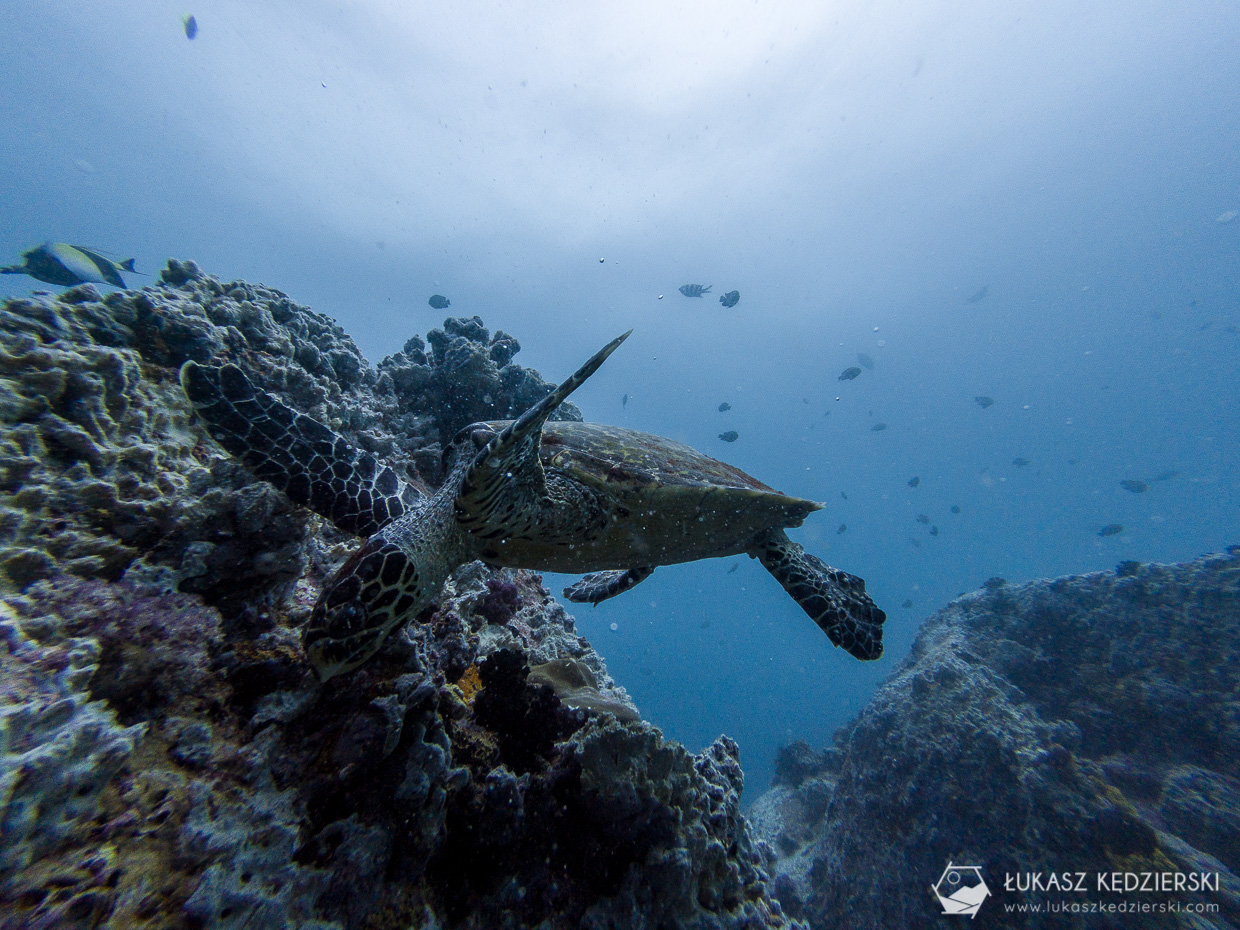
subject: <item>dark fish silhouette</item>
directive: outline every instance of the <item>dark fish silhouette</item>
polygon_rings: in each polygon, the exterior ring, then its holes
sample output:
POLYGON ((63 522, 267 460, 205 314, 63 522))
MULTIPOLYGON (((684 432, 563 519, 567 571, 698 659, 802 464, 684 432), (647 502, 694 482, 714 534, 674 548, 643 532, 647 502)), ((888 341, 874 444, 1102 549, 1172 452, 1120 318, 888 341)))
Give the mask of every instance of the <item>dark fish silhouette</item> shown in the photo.
POLYGON ((1029 460, 1019 457, 1013 459, 1012 464, 1019 468, 1027 466, 1031 463, 1029 460))
POLYGON ((858 353, 857 358, 860 364, 867 370, 874 370, 875 363, 872 357, 865 353, 858 353))
POLYGON ((884 431, 887 427, 887 423, 878 423, 871 426, 871 431, 884 431))
POLYGON ((853 366, 846 369, 838 376, 838 380, 843 381, 856 379, 861 374, 862 368, 853 366))
POLYGON ((729 443, 736 441, 739 437, 739 433, 733 429, 719 434, 718 438, 729 443))
POLYGON ((727 402, 723 402, 719 404, 718 409, 719 412, 725 412, 731 409, 731 405, 727 402))
POLYGON ((993 398, 986 396, 975 396, 974 401, 984 409, 994 404, 993 398))
POLYGON ((739 563, 733 563, 726 573, 727 574, 731 574, 735 572, 739 568, 739 563))
POLYGON ((950 512, 954 514, 958 514, 961 513, 961 508, 957 505, 951 505, 950 512))
POLYGON ((740 298, 739 291, 733 290, 720 296, 719 301, 723 307, 728 308, 734 307, 738 303, 740 298))
POLYGON ((988 293, 988 285, 982 287, 972 295, 966 299, 966 303, 974 304, 978 303, 986 297, 988 293))
POLYGON ((1108 524, 1100 529, 1097 534, 1101 537, 1107 537, 1117 535, 1123 532, 1125 528, 1122 524, 1108 524))
POLYGON ((908 609, 913 607, 913 601, 910 599, 906 599, 902 605, 903 608, 908 609))
POLYGON ((627 403, 629 399, 629 395, 626 392, 622 397, 622 408, 627 407, 627 403))
POLYGON ((705 294, 710 292, 712 285, 703 286, 698 284, 684 284, 679 289, 683 296, 700 298, 705 294))
POLYGON ((133 258, 117 263, 89 248, 61 243, 46 242, 23 253, 24 264, 0 267, 0 274, 25 274, 45 283, 63 286, 73 286, 85 283, 104 283, 120 288, 127 286, 120 275, 120 271, 135 273, 133 258))
POLYGON ((839 526, 837 530, 837 534, 843 534, 847 529, 847 525, 842 523, 839 526))
POLYGON ((917 522, 924 524, 930 524, 930 519, 927 515, 923 514, 919 514, 916 518, 917 522))
POLYGON ((841 491, 840 493, 842 498, 846 500, 848 499, 848 495, 845 492, 841 491))
POLYGON ((1120 481, 1120 485, 1125 489, 1133 493, 1145 493, 1148 489, 1148 483, 1138 480, 1129 479, 1120 481))
POLYGON ((920 480, 919 476, 914 476, 908 480, 908 487, 915 488, 919 486, 920 480))
POLYGON ((939 536, 939 530, 937 525, 931 526, 931 527, 929 532, 931 536, 939 536))
POLYGON ((1161 482, 1173 479, 1179 476, 1179 472, 1176 470, 1167 470, 1155 476, 1153 480, 1161 482))
POLYGON ((433 309, 440 310, 445 309, 450 306, 450 300, 444 296, 439 294, 434 294, 429 298, 428 303, 433 309))
POLYGON ((194 15, 188 15, 183 18, 183 26, 186 37, 190 40, 194 40, 198 34, 199 28, 196 19, 194 15))

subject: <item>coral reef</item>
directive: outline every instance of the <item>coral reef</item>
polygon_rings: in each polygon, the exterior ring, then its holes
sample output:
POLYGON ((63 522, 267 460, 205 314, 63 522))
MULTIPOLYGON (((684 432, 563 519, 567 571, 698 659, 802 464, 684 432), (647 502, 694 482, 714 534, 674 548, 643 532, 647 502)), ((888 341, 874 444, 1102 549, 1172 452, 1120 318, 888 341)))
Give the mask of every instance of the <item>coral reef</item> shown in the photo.
MULTIPOLYGON (((1180 565, 1121 563, 1117 571, 1013 585, 997 580, 947 606, 927 623, 908 658, 854 722, 837 734, 834 746, 818 753, 799 743, 781 753, 775 785, 752 808, 753 826, 778 853, 776 890, 788 913, 804 916, 813 927, 938 927, 943 911, 926 891, 950 862, 980 864, 992 894, 1007 902, 1034 903, 1039 896, 1004 888, 1004 875, 1034 872, 1219 872, 1220 890, 1164 897, 1218 905, 1216 914, 1139 913, 1108 916, 1108 927, 1232 927, 1240 923, 1240 654, 1240 548, 1180 565)), ((1086 914, 1013 914, 988 903, 977 913, 978 926, 1103 926, 1086 914)))
POLYGON ((724 738, 694 756, 646 722, 536 574, 465 564, 449 579, 439 599, 358 672, 320 684, 304 663, 296 635, 326 577, 355 543, 253 477, 219 449, 192 415, 176 376, 185 359, 229 360, 286 403, 330 425, 415 484, 433 485, 441 476, 443 450, 459 427, 476 418, 511 416, 547 394, 551 386, 511 361, 519 344, 475 317, 433 330, 372 370, 340 327, 276 291, 242 282, 222 284, 189 262, 170 261, 157 286, 102 296, 89 284, 0 306, 0 788, 0 927, 156 928, 667 927, 794 927, 767 890, 768 852, 740 814, 741 775, 736 744, 724 738))
MULTIPOLYGON (((190 262, 170 260, 157 287, 102 295, 92 284, 3 302, 0 315, 0 586, 16 591, 57 571, 113 581, 135 565, 170 588, 201 593, 231 615, 244 606, 287 594, 306 570, 334 557, 308 531, 309 517, 216 448, 192 414, 176 377, 184 360, 236 361, 263 390, 317 418, 416 483, 439 480, 446 443, 469 421, 512 416, 553 389, 537 373, 511 362, 520 345, 502 331, 491 337, 479 319, 447 321, 427 336, 435 350, 428 358, 418 337, 373 370, 334 320, 298 305, 277 290, 239 281, 223 284, 190 262)), ((577 408, 565 403, 557 416, 580 420, 577 408)))

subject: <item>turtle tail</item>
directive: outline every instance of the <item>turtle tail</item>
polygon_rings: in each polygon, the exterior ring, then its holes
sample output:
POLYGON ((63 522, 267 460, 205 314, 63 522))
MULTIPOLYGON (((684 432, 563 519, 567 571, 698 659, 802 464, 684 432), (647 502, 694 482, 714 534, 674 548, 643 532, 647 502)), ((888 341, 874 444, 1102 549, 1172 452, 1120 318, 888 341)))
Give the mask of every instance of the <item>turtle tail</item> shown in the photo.
POLYGON ((883 651, 882 634, 886 614, 877 607, 865 591, 865 582, 860 578, 831 567, 790 540, 782 530, 771 530, 755 541, 747 554, 759 560, 810 617, 828 636, 834 645, 841 647, 860 660, 880 659, 883 651))

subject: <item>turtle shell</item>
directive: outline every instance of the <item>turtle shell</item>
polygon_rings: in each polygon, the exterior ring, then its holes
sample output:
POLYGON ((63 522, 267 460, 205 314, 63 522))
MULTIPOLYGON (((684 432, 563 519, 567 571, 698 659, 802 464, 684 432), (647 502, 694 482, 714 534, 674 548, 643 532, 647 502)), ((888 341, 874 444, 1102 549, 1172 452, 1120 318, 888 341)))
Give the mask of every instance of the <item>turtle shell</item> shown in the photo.
POLYGON ((773 527, 796 527, 821 504, 781 494, 742 471, 671 439, 608 425, 558 421, 544 424, 539 454, 550 485, 562 480, 592 492, 605 513, 600 525, 571 540, 509 540, 504 564, 555 571, 581 572, 678 563, 745 552, 757 535, 773 527))

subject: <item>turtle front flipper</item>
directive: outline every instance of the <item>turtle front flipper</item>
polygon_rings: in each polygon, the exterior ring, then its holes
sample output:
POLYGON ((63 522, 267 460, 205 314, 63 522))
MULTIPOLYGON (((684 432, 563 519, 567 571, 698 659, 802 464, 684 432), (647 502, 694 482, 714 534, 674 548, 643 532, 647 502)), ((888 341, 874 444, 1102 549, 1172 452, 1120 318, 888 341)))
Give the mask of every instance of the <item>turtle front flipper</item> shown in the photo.
POLYGON ((886 617, 865 592, 865 585, 862 579, 831 567, 790 540, 782 530, 772 530, 759 538, 747 554, 758 559, 834 643, 858 659, 875 660, 882 656, 882 625, 886 617))
POLYGON ((650 576, 655 569, 652 565, 625 570, 612 570, 590 573, 577 582, 563 590, 563 596, 572 602, 596 604, 625 592, 650 576))
POLYGON ((510 537, 550 539, 585 531, 590 523, 589 514, 597 512, 597 504, 572 483, 560 482, 550 489, 538 455, 542 428, 552 412, 597 370, 607 358, 631 334, 630 330, 609 343, 547 396, 490 438, 479 450, 466 468, 454 506, 454 511, 459 525, 472 535, 485 539, 510 537))
POLYGON ((240 458, 257 477, 270 482, 297 503, 308 507, 347 532, 367 537, 403 514, 416 494, 394 472, 319 422, 287 406, 271 395, 258 390, 239 367, 229 364, 221 367, 205 366, 189 361, 181 368, 180 383, 214 437, 227 451, 240 458))

